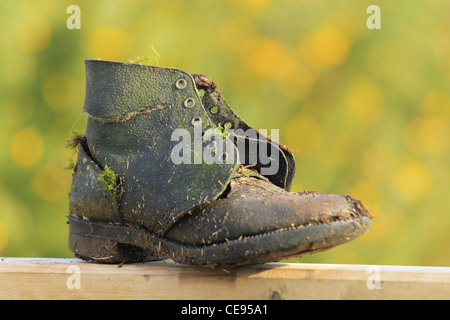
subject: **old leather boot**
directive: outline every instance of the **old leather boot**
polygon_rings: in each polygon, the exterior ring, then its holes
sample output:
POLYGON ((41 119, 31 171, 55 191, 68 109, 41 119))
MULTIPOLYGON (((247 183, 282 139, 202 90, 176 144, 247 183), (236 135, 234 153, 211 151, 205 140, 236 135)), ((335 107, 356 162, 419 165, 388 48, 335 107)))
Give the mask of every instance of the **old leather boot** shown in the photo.
POLYGON ((288 148, 252 129, 235 114, 224 100, 216 86, 207 76, 191 75, 181 70, 95 60, 86 60, 86 96, 84 110, 88 115, 86 136, 78 139, 78 155, 70 194, 69 247, 79 258, 106 263, 137 262, 169 258, 181 263, 208 266, 234 266, 280 260, 284 258, 322 251, 351 240, 362 234, 370 224, 371 214, 361 202, 349 196, 330 195, 310 192, 289 193, 295 166, 293 155, 288 148), (266 151, 271 157, 263 157, 260 150, 266 151), (199 94, 199 90, 204 91, 203 98, 199 94))

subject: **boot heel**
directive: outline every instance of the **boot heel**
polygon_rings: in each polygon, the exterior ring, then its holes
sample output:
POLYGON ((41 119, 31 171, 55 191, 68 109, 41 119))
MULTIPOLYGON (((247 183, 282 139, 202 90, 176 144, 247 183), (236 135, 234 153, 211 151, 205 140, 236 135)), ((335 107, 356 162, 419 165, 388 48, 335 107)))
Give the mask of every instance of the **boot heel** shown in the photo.
POLYGON ((101 234, 96 234, 95 231, 89 234, 82 231, 86 226, 82 226, 83 222, 87 226, 92 227, 91 223, 80 220, 73 217, 69 217, 70 230, 69 235, 69 248, 78 258, 99 263, 107 263, 111 264, 120 263, 130 263, 152 261, 163 260, 166 258, 159 255, 148 249, 143 248, 126 243, 120 242, 122 241, 110 236, 105 236, 101 234))

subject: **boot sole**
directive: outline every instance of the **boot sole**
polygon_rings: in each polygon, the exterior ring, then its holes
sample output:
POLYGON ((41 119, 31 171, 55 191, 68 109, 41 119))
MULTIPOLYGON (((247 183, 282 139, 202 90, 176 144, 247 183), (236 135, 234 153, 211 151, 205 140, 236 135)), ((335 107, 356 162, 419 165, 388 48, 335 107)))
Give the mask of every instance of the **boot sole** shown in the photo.
POLYGON ((217 266, 228 267, 277 261, 290 257, 304 255, 326 250, 349 241, 364 233, 370 225, 370 219, 364 216, 359 218, 317 224, 310 226, 301 226, 282 229, 252 236, 244 237, 231 241, 201 246, 178 243, 152 234, 144 229, 121 225, 83 220, 70 216, 69 221, 70 230, 69 237, 69 248, 81 259, 103 263, 129 263, 171 259, 178 263, 202 266, 217 266))

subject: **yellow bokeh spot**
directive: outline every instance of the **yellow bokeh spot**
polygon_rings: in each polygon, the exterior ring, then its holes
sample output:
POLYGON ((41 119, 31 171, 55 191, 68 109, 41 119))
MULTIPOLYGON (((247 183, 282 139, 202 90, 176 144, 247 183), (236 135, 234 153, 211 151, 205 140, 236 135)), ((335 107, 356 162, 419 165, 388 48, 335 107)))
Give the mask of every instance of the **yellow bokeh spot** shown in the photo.
POLYGON ((402 211, 396 208, 388 208, 383 210, 380 208, 374 208, 375 215, 368 233, 370 234, 370 240, 371 240, 377 243, 387 244, 391 246, 395 246, 400 245, 408 240, 408 234, 410 231, 411 219, 402 211))
POLYGON ((295 101, 299 101, 308 97, 314 83, 314 77, 310 70, 301 65, 294 68, 291 68, 292 72, 284 77, 278 77, 277 82, 278 88, 283 95, 288 98, 295 101))
POLYGON ((293 149, 295 153, 304 156, 312 155, 319 150, 322 144, 322 131, 320 127, 315 120, 309 117, 305 116, 300 116, 290 121, 287 127, 286 132, 286 140, 287 144, 293 149))
POLYGON ((35 83, 34 77, 35 77, 37 67, 36 66, 37 64, 35 55, 32 55, 19 50, 9 50, 2 53, 2 61, 0 61, 1 77, 3 84, 11 84, 12 87, 19 88, 27 87, 31 83, 35 83))
POLYGON ((402 166, 395 175, 393 181, 393 185, 396 190, 405 200, 413 202, 421 199, 429 193, 432 181, 428 169, 424 165, 416 161, 411 160, 402 166))
POLYGON ((381 193, 379 189, 375 184, 370 181, 362 181, 354 186, 351 190, 349 194, 358 199, 368 206, 371 207, 378 205, 380 194, 381 193))
POLYGON ((109 26, 108 25, 99 27, 93 31, 89 38, 88 43, 88 48, 91 55, 96 58, 116 60, 122 58, 123 55, 125 55, 128 49, 129 42, 129 38, 127 34, 121 29, 114 26, 109 26))
POLYGON ((335 65, 340 64, 346 60, 350 46, 350 43, 345 33, 340 30, 335 28, 327 27, 319 30, 314 34, 313 38, 313 42, 314 48, 318 58, 324 63, 330 65, 335 65))
POLYGON ((267 6, 272 0, 231 0, 228 4, 236 10, 239 11, 245 10, 246 12, 253 13, 257 13, 261 11, 259 10, 265 9, 267 6))
POLYGON ((58 0, 33 1, 31 0, 25 1, 20 1, 20 4, 19 2, 21 12, 22 12, 28 15, 45 15, 51 13, 55 8, 58 4, 58 0))
MULTIPOLYGON (((450 39, 446 36, 441 36, 435 43, 434 50, 434 56, 437 69, 443 71, 448 75, 446 76, 450 76, 450 62, 449 58, 450 54, 450 39)), ((448 31, 448 27, 446 32, 447 33, 448 31)))
POLYGON ((318 70, 328 67, 342 64, 347 58, 351 44, 351 41, 344 31, 338 28, 332 27, 323 27, 315 32, 309 37, 300 39, 299 46, 299 50, 302 57, 310 66, 318 70))
POLYGON ((68 187, 70 183, 71 174, 66 170, 60 167, 53 164, 47 163, 38 169, 35 173, 32 180, 32 185, 35 192, 44 200, 52 202, 60 200, 64 196, 68 193, 68 187))
POLYGON ((274 75, 280 72, 280 67, 286 63, 286 60, 290 58, 286 47, 281 41, 270 39, 261 39, 255 47, 250 60, 252 64, 254 72, 261 75, 274 75))
POLYGON ((29 168, 39 162, 43 155, 44 151, 44 144, 42 139, 40 135, 34 130, 30 128, 26 128, 21 130, 14 134, 10 143, 10 152, 13 159, 20 166, 25 168, 29 168))
POLYGON ((434 89, 430 89, 425 95, 423 99, 421 108, 424 115, 428 116, 445 117, 450 118, 450 96, 445 94, 441 91, 434 89))
POLYGON ((267 6, 271 1, 272 0, 239 0, 242 4, 252 9, 262 8, 267 6))
POLYGON ((42 88, 42 93, 44 100, 53 110, 57 111, 69 108, 76 101, 77 97, 76 89, 77 89, 76 83, 70 75, 62 73, 58 73, 50 76, 44 80, 42 88))
POLYGON ((378 120, 382 113, 384 105, 384 100, 382 95, 378 88, 376 87, 368 81, 359 79, 351 82, 350 83, 347 90, 347 102, 351 113, 358 121, 365 125, 373 124, 378 120))
POLYGON ((333 138, 329 140, 331 144, 327 152, 329 156, 323 158, 323 163, 331 168, 335 168, 342 165, 346 164, 354 155, 354 135, 349 131, 343 131, 341 132, 333 132, 332 135, 333 138))
POLYGON ((295 59, 296 58, 289 54, 279 62, 279 67, 276 74, 278 89, 283 95, 292 100, 297 101, 304 99, 308 96, 311 91, 315 79, 313 73, 304 65, 295 59))
POLYGON ((314 83, 315 78, 311 70, 301 63, 295 55, 283 42, 272 39, 253 39, 252 44, 248 45, 250 53, 250 61, 254 73, 261 75, 275 77, 279 91, 285 96, 290 99, 296 101, 302 100, 308 96, 314 83))
POLYGON ((30 230, 33 225, 32 221, 32 217, 26 206, 23 205, 23 200, 15 197, 11 197, 6 193, 0 193, 0 202, 2 205, 2 210, 0 210, 0 252, 9 245, 13 246, 16 244, 29 241, 30 237, 30 230))
POLYGON ((446 151, 449 143, 448 136, 450 134, 447 122, 445 119, 434 117, 425 118, 419 117, 410 122, 407 126, 405 132, 405 141, 408 148, 414 153, 419 154, 441 155, 446 151))
POLYGON ((363 169, 365 174, 370 180, 379 182, 390 177, 394 169, 395 163, 395 158, 393 153, 391 149, 385 144, 381 142, 377 142, 369 147, 365 150, 361 159, 361 165, 363 169))
POLYGON ((25 19, 17 29, 17 38, 20 46, 22 50, 28 53, 36 53, 42 51, 49 43, 51 39, 52 33, 51 27, 48 21, 46 21, 41 15, 34 14, 25 19))
POLYGON ((240 52, 244 55, 248 53, 249 47, 252 45, 256 38, 256 32, 255 27, 250 19, 246 17, 242 16, 237 16, 225 21, 218 31, 220 41, 226 48, 236 52, 240 52))

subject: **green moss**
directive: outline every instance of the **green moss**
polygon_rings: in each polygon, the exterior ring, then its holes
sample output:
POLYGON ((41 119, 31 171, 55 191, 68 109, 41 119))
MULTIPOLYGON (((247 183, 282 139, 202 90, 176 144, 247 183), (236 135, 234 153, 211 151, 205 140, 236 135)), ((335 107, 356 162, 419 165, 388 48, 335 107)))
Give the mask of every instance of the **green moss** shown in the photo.
POLYGON ((260 174, 254 169, 247 167, 242 166, 238 168, 238 174, 239 174, 243 177, 248 177, 253 176, 260 177, 260 174))
POLYGON ((117 191, 119 187, 118 180, 118 174, 116 173, 110 168, 106 165, 103 171, 99 176, 100 179, 104 188, 113 195, 116 199, 120 198, 117 191))
POLYGON ((73 161, 71 161, 71 162, 67 164, 64 168, 64 170, 68 170, 71 171, 75 169, 76 165, 77 164, 73 161))
POLYGON ((150 65, 154 65, 158 66, 159 65, 159 61, 161 56, 159 52, 158 53, 152 44, 151 49, 153 53, 151 54, 146 55, 143 57, 138 57, 134 59, 130 59, 129 61, 130 63, 141 64, 150 65))
POLYGON ((78 145, 82 140, 85 136, 84 134, 77 132, 79 131, 74 130, 66 141, 65 147, 68 148, 73 149, 77 148, 78 145))
POLYGON ((227 134, 226 130, 227 130, 226 126, 222 127, 223 126, 219 123, 217 127, 217 128, 220 132, 222 136, 223 139, 225 140, 227 138, 227 134))

